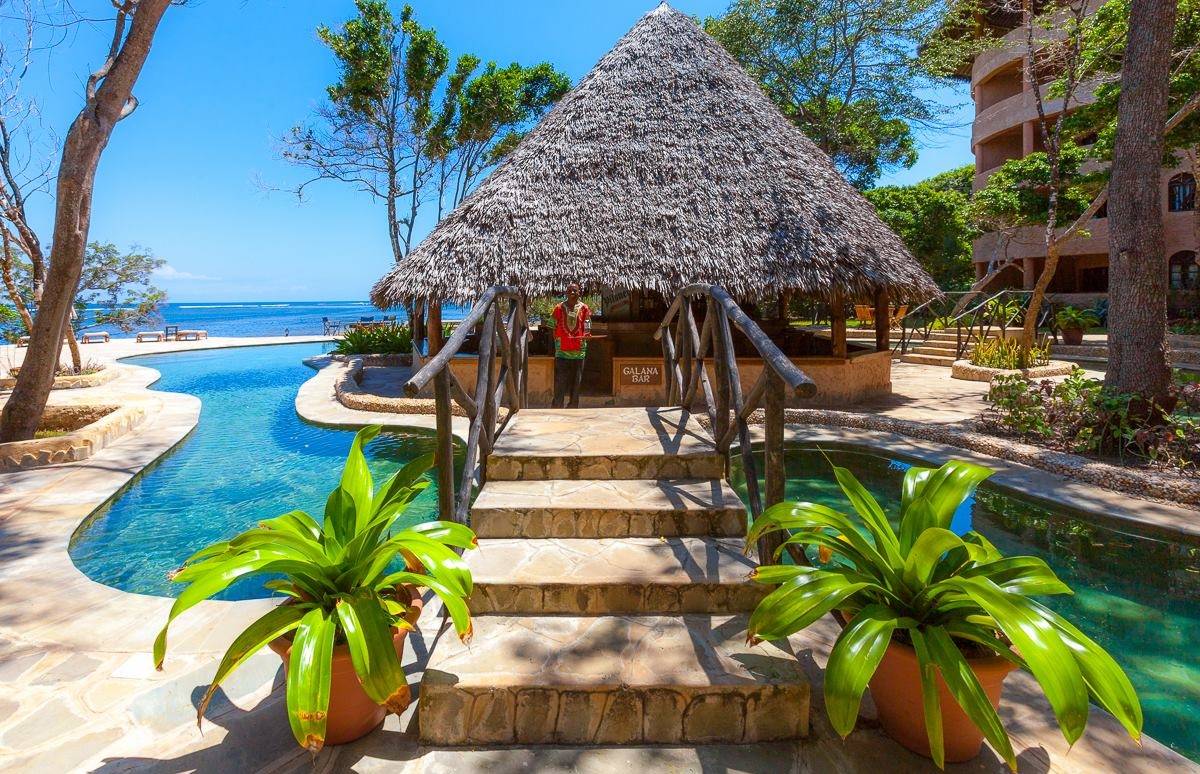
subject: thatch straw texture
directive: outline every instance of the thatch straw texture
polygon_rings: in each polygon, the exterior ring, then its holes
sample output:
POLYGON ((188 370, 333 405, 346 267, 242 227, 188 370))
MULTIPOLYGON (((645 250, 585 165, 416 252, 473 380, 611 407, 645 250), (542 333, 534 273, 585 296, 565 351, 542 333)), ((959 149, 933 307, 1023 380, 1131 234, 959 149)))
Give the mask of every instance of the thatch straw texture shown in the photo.
POLYGON ((853 297, 863 297, 883 286, 896 298, 923 299, 938 292, 932 280, 863 197, 840 176, 825 154, 784 117, 734 59, 690 18, 664 4, 643 17, 569 94, 555 106, 496 170, 410 254, 375 285, 371 300, 385 308, 413 298, 469 302, 492 284, 517 284, 536 296, 560 291, 572 280, 594 289, 650 290, 670 294, 690 281, 719 284, 736 297, 755 299, 784 289, 826 298, 834 287, 853 297))

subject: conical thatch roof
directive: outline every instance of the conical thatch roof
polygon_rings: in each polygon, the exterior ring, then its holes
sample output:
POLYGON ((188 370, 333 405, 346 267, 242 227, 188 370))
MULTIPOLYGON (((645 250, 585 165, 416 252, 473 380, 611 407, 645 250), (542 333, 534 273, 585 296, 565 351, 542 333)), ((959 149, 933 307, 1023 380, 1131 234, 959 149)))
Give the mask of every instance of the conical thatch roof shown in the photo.
POLYGON ((864 198, 845 181, 822 152, 783 116, 733 58, 687 16, 664 4, 643 17, 569 94, 556 105, 494 172, 409 255, 376 284, 371 299, 384 308, 411 299, 472 300, 490 285, 516 283, 535 296, 560 291, 572 280, 593 288, 654 290, 670 294, 689 281, 723 285, 732 295, 751 298, 785 289, 825 297, 835 285, 851 296, 863 296, 882 286, 903 299, 925 298, 938 292, 932 280, 864 198))

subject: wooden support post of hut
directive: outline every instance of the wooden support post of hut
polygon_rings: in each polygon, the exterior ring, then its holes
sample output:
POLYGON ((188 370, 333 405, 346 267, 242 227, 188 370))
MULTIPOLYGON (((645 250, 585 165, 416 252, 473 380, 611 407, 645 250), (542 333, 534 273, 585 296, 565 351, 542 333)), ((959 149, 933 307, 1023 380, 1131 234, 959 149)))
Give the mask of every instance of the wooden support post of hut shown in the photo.
POLYGON ((847 326, 844 295, 840 289, 834 288, 830 294, 831 337, 832 349, 833 358, 845 359, 848 357, 847 326))
POLYGON ((874 311, 875 341, 876 351, 885 351, 890 350, 890 337, 891 319, 889 303, 889 295, 886 288, 878 288, 874 295, 874 311))

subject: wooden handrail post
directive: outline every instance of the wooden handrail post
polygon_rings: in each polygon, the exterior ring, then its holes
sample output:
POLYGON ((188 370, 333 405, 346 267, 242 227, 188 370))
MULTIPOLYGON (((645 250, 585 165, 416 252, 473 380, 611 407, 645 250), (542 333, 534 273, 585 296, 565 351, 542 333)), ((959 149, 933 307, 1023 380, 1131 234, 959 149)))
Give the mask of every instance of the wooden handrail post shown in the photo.
MULTIPOLYGON (((768 508, 783 501, 785 489, 786 471, 783 434, 784 430, 784 384, 779 375, 771 371, 767 378, 765 412, 765 478, 766 487, 764 508, 768 508)), ((762 565, 772 563, 775 552, 783 542, 782 533, 773 532, 760 539, 758 546, 759 560, 762 565)))
MULTIPOLYGON (((720 318, 717 304, 709 297, 707 311, 708 319, 712 320, 713 332, 714 356, 713 360, 717 385, 716 423, 713 429, 714 440, 725 437, 730 421, 730 389, 725 348, 726 337, 720 335, 719 328, 726 322, 720 318)), ((726 457, 726 464, 728 476, 728 449, 719 449, 726 457)))
MULTIPOLYGON (((449 375, 443 370, 434 376, 436 430, 435 463, 437 470, 439 517, 444 520, 455 520, 454 475, 454 452, 451 428, 452 418, 449 375)), ((431 359, 442 348, 442 318, 440 301, 429 300, 426 318, 428 349, 431 359)))

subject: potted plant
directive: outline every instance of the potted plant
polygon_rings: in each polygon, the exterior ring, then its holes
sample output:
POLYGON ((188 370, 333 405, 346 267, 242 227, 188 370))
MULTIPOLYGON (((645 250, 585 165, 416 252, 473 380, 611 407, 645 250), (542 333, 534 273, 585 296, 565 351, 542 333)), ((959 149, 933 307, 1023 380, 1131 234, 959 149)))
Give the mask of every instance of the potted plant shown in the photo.
POLYGON ((1058 311, 1055 317, 1055 321, 1062 335, 1063 343, 1070 346, 1077 346, 1082 344, 1084 334, 1087 329, 1100 325, 1100 320, 1092 310, 1081 310, 1071 306, 1066 306, 1058 311))
POLYGON ((472 591, 472 577, 455 548, 473 548, 476 535, 464 525, 437 520, 394 532, 393 527, 413 498, 430 484, 424 477, 432 462, 432 454, 411 461, 375 490, 362 449, 381 429, 376 425, 357 432, 338 486, 328 497, 322 523, 299 509, 265 521, 229 540, 215 543, 193 554, 172 578, 187 585, 171 607, 167 621, 154 643, 155 665, 162 669, 170 623, 183 612, 243 577, 269 575, 268 587, 287 596, 285 601, 248 626, 229 646, 197 711, 198 723, 221 681, 254 654, 268 644, 284 659, 288 717, 297 743, 315 753, 325 744, 345 743, 370 732, 391 712, 401 713, 412 700, 401 662, 404 637, 420 612, 418 588, 430 588, 443 602, 460 637, 469 638, 472 626, 465 601, 472 591))
POLYGON ((781 530, 789 533, 785 544, 810 546, 813 566, 765 565, 754 571, 755 581, 779 586, 757 606, 748 623, 750 641, 782 639, 801 630, 833 610, 845 626, 831 649, 825 673, 824 696, 831 725, 843 738, 853 730, 864 690, 869 683, 883 728, 907 748, 931 757, 938 766, 975 757, 985 737, 1015 771, 1013 748, 997 714, 1003 677, 1014 668, 1027 668, 1044 690, 1067 742, 1074 743, 1084 731, 1091 699, 1114 715, 1136 741, 1140 736, 1143 715, 1132 685, 1113 658, 1066 620, 1031 597, 1072 593, 1040 558, 1003 556, 984 536, 972 531, 960 536, 949 530, 954 512, 992 471, 966 462, 950 461, 938 469, 910 468, 904 477, 898 530, 877 502, 846 468, 833 467, 837 482, 858 515, 858 520, 820 504, 784 502, 767 509, 753 524, 746 539, 749 546, 763 534, 781 530))

